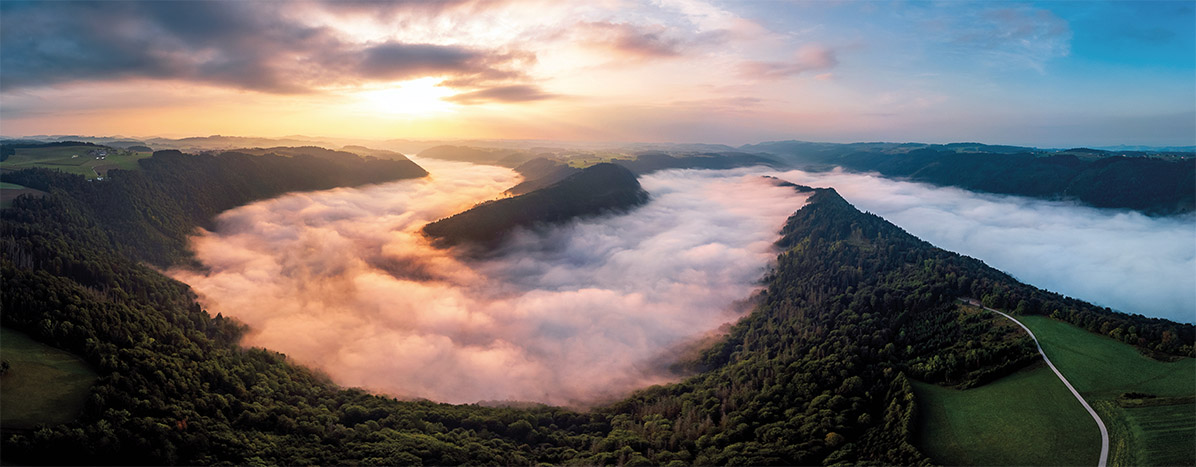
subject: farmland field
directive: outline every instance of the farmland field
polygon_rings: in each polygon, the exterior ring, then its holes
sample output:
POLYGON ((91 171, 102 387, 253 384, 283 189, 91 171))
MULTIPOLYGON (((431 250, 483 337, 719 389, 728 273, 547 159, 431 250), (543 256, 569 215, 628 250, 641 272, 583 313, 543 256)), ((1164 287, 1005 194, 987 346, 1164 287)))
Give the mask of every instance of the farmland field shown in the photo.
POLYGON ((1192 423, 1196 409, 1196 405, 1190 403, 1173 405, 1122 409, 1129 424, 1133 437, 1144 441, 1138 451, 1142 457, 1135 459, 1134 465, 1191 465, 1196 453, 1196 424, 1192 423))
POLYGON ((50 168, 91 178, 102 176, 108 170, 114 168, 132 170, 138 169, 137 161, 153 154, 149 152, 132 152, 99 146, 78 145, 80 146, 57 146, 33 148, 17 148, 15 154, 0 163, 0 167, 6 170, 17 170, 34 167, 50 168), (105 151, 105 156, 98 156, 96 151, 105 151))
POLYGON ((1115 399, 1124 392, 1136 392, 1168 397, 1181 397, 1196 395, 1196 359, 1186 358, 1171 362, 1163 362, 1144 356, 1133 347, 1106 337, 1091 333, 1071 325, 1044 316, 1023 316, 1018 318, 1035 333, 1049 358, 1086 399, 1115 399))
POLYGON ((1196 465, 1196 405, 1191 402, 1196 394, 1196 359, 1186 358, 1171 362, 1163 362, 1144 356, 1133 347, 1104 336, 1097 335, 1047 317, 1037 316, 1018 317, 1037 335, 1045 352, 1073 385, 1097 410, 1110 429, 1110 465, 1196 465), (1149 406, 1137 407, 1117 401, 1124 393, 1141 393, 1160 397, 1145 400, 1149 406))
POLYGON ((1024 370, 983 386, 966 390, 957 390, 919 382, 913 384, 919 407, 919 438, 916 443, 937 463, 948 465, 1090 465, 1096 463, 1100 445, 1099 432, 1096 425, 1078 402, 1045 364, 1039 363, 1024 370))
POLYGON ((69 422, 74 419, 82 408, 96 375, 77 357, 61 350, 38 343, 22 333, 6 328, 0 328, 0 358, 11 367, 0 379, 0 425, 6 428, 31 428, 38 424, 53 424, 69 422))
POLYGON ((16 184, 4 182, 0 182, 0 208, 9 207, 14 199, 21 195, 28 194, 40 196, 46 194, 44 192, 16 184))

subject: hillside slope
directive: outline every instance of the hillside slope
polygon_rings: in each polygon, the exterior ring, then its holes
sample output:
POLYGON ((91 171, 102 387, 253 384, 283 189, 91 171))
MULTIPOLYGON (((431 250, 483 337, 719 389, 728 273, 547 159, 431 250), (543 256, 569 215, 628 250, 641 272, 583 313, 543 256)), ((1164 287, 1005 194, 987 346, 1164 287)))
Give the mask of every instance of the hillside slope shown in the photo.
POLYGON ((833 144, 789 141, 746 146, 741 149, 774 155, 800 167, 820 167, 839 166, 849 170, 880 173, 885 176, 985 192, 1051 199, 1075 200, 1095 207, 1131 209, 1154 215, 1182 214, 1196 211, 1196 158, 1170 156, 1148 157, 1147 153, 1129 157, 1104 151, 1081 149, 1058 152, 1047 152, 1026 148, 965 143, 940 145, 877 143, 833 144))
MULTIPOLYGON (((421 465, 579 463, 596 465, 667 464, 812 464, 853 463, 918 464, 930 461, 911 444, 917 403, 907 376, 942 385, 974 386, 1022 367, 1034 357, 1033 346, 957 312, 955 296, 978 296, 993 306, 1018 308, 1126 330, 1142 346, 1190 353, 1193 326, 1112 313, 1021 284, 973 259, 937 249, 874 215, 859 212, 831 189, 819 189, 783 226, 779 258, 757 307, 690 366, 695 375, 676 384, 649 388, 588 413, 548 407, 501 408, 400 401, 343 388, 271 351, 238 347, 242 326, 204 311, 189 288, 140 263, 141 253, 124 245, 129 236, 151 250, 171 251, 170 237, 156 234, 155 219, 175 219, 170 232, 191 230, 216 203, 182 216, 177 205, 196 202, 189 198, 160 200, 175 193, 152 190, 75 191, 63 174, 43 173, 51 193, 44 198, 22 198, 0 213, 0 319, 4 325, 82 357, 99 376, 77 421, 26 432, 4 431, 2 453, 6 462, 60 464, 360 464, 421 465), (137 214, 128 225, 107 221, 94 205, 137 214)), ((209 178, 201 174, 223 172, 216 158, 195 158, 191 174, 204 189, 218 194, 235 191, 245 181, 232 174, 209 178)), ((281 157, 275 168, 290 173, 302 160, 281 157)))
POLYGON ((538 224, 559 223, 576 217, 628 209, 646 202, 649 197, 629 170, 612 164, 596 164, 548 187, 518 196, 486 202, 461 213, 427 224, 422 231, 440 246, 452 246, 467 242, 485 246, 494 246, 516 227, 531 227, 538 224))

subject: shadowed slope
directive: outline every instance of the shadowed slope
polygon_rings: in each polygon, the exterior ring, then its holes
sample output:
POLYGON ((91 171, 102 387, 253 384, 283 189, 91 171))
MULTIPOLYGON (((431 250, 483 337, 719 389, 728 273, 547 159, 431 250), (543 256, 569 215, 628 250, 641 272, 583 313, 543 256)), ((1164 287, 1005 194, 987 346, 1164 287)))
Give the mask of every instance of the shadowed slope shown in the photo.
POLYGON ((450 246, 468 242, 494 247, 508 232, 517 227, 530 227, 536 224, 562 222, 580 216, 598 214, 606 211, 627 209, 645 203, 648 197, 633 174, 626 169, 612 164, 597 164, 546 188, 515 197, 487 202, 453 216, 429 224, 422 230, 440 246, 450 246))

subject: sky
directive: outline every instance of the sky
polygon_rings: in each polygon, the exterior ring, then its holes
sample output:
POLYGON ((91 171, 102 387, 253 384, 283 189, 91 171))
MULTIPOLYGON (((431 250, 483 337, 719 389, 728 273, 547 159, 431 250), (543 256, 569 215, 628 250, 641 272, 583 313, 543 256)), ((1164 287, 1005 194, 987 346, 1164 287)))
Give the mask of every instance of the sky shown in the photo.
POLYGON ((919 2, 650 0, 646 1, 471 0, 380 2, 169 1, 29 2, 0 1, 0 135, 75 134, 97 136, 297 135, 386 139, 528 139, 746 144, 765 140, 979 142, 1050 147, 1129 145, 1196 145, 1196 2, 919 2))

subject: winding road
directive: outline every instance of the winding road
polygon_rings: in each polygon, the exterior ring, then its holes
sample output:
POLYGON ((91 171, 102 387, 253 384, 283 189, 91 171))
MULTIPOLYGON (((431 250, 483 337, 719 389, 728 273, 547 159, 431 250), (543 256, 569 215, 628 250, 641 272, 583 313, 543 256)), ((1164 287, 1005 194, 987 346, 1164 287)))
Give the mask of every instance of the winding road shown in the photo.
POLYGON ((1010 315, 994 309, 982 306, 979 302, 972 299, 965 299, 969 304, 980 307, 985 310, 1000 314, 1011 320, 1025 330, 1034 341, 1045 362, 1050 368, 1065 385, 1088 412, 1096 422, 1099 428, 1101 435, 1101 449, 1098 467, 1106 467, 1108 456, 1110 443, 1107 428, 1101 419, 1095 411, 1081 396, 1078 392, 1047 357, 1034 333, 1025 325, 1010 315))

